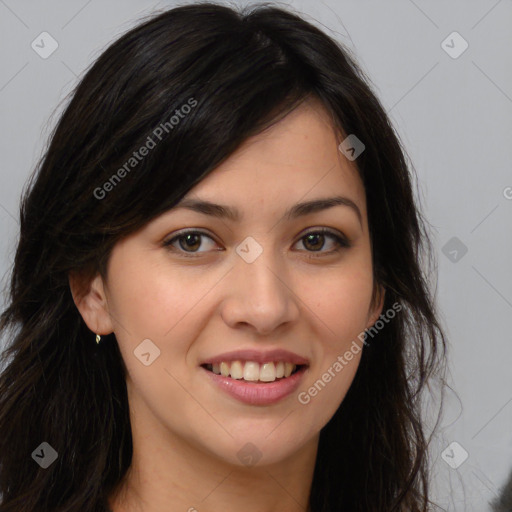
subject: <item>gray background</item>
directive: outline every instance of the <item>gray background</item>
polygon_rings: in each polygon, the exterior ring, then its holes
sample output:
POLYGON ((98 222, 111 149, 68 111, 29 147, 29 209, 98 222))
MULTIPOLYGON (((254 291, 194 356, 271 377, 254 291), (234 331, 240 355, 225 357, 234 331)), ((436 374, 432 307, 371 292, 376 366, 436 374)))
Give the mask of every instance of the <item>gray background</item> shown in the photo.
MULTIPOLYGON (((284 3, 304 13, 308 19, 351 48, 364 70, 368 73, 416 168, 424 212, 430 223, 438 257, 437 300, 449 341, 450 384, 455 392, 448 393, 442 427, 431 448, 436 502, 452 511, 488 511, 487 502, 495 496, 512 468, 512 339, 509 322, 512 317, 511 235, 512 195, 511 151, 512 119, 512 0, 452 1, 389 0, 385 2, 345 0, 298 0, 284 3), (460 33, 470 46, 457 58, 450 57, 441 44, 454 30, 460 33), (456 468, 449 467, 441 455, 455 440, 470 456, 456 468)), ((19 1, 0 0, 0 107, 1 117, 0 264, 1 286, 5 286, 14 253, 18 227, 18 207, 21 190, 41 154, 66 97, 80 75, 114 38, 130 28, 142 16, 176 3, 126 0, 19 1), (30 45, 45 30, 60 44, 51 56, 43 60, 30 45)), ((462 48, 460 40, 447 39, 454 53, 462 48)), ((460 462, 460 447, 448 454, 460 462)))

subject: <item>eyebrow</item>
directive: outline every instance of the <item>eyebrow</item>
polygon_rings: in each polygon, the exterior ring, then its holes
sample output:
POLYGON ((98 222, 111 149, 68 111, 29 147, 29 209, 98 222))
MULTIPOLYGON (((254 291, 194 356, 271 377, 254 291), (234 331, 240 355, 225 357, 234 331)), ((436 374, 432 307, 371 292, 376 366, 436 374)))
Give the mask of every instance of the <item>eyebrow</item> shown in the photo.
MULTIPOLYGON (((321 198, 296 204, 287 210, 281 219, 291 220, 337 206, 346 206, 353 210, 356 214, 362 227, 362 215, 360 210, 356 203, 347 197, 339 196, 321 198)), ((235 222, 239 221, 242 216, 240 212, 237 208, 218 204, 204 200, 190 199, 184 199, 177 204, 173 209, 184 208, 204 214, 220 218, 225 218, 235 222)))

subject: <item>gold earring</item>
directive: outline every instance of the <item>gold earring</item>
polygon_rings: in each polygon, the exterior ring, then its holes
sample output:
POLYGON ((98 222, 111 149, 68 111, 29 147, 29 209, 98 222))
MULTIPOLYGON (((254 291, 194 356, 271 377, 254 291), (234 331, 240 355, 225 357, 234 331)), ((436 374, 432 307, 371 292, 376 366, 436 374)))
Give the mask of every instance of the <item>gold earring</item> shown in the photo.
POLYGON ((101 339, 101 336, 98 334, 96 334, 96 342, 98 345, 101 339))

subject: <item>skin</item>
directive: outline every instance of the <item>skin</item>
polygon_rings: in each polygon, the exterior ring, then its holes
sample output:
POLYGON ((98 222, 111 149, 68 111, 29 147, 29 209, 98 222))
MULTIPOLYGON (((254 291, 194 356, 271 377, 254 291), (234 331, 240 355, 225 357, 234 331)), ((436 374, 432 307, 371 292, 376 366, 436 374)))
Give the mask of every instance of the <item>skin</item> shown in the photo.
POLYGON ((128 371, 127 382, 134 450, 132 464, 124 481, 109 499, 114 512, 208 511, 291 512, 307 510, 320 431, 338 408, 352 382, 361 357, 361 351, 306 405, 299 403, 297 393, 308 390, 365 329, 373 325, 382 311, 384 292, 379 288, 377 304, 370 303, 374 284, 364 187, 352 163, 337 148, 342 139, 336 136, 326 111, 315 100, 309 100, 264 132, 249 140, 187 194, 187 198, 203 199, 239 208, 243 217, 238 223, 185 209, 173 208, 114 246, 104 280, 99 275, 87 283, 83 294, 79 276, 70 276, 70 285, 77 307, 91 331, 104 335, 114 332, 128 371), (207 357, 238 349, 265 349, 284 348, 309 359, 310 365, 298 390, 276 404, 261 406, 243 404, 216 388, 199 365, 207 357), (336 206, 293 220, 280 220, 285 210, 297 203, 336 195, 350 198, 359 207, 362 222, 348 206, 336 206), (143 339, 150 339, 162 351, 150 366, 144 366, 133 352, 143 339), (252 236, 264 251, 249 265, 234 250, 247 236, 252 236), (306 234, 324 226, 350 239, 351 247, 328 253, 339 246, 329 235, 308 241, 306 234), (162 244, 186 227, 207 231, 209 236, 174 242, 175 252, 162 244), (236 455, 248 441, 257 447, 262 459, 248 467, 236 455))

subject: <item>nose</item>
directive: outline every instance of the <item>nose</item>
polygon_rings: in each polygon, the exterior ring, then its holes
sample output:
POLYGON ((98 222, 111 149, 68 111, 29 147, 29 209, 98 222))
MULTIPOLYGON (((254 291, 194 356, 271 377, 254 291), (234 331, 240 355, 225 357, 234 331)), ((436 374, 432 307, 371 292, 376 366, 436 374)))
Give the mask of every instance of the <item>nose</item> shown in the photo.
POLYGON ((225 282, 226 297, 223 302, 221 313, 222 317, 226 324, 232 328, 239 328, 243 326, 263 335, 268 335, 284 324, 293 324, 299 317, 299 299, 289 280, 285 262, 278 258, 273 257, 271 250, 265 250, 253 261, 249 263, 241 257, 236 256, 234 266, 225 282))

